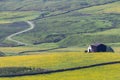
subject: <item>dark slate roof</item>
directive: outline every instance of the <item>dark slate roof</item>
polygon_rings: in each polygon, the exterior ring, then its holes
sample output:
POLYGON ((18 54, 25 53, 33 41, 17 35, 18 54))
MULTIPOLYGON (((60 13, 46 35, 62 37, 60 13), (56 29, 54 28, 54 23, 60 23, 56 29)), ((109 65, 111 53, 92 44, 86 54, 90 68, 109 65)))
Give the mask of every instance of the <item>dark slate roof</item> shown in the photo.
POLYGON ((102 45, 106 46, 102 43, 96 43, 91 45, 92 46, 97 46, 95 47, 102 45))

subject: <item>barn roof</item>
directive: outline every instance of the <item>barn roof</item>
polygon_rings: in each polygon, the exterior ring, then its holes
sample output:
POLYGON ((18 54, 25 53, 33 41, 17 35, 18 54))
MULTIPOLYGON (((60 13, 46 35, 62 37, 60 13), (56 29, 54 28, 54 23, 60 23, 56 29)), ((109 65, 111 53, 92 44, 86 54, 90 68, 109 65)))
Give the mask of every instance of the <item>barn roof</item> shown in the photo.
POLYGON ((102 43, 96 43, 91 45, 92 46, 97 46, 95 47, 102 45, 106 46, 102 43))

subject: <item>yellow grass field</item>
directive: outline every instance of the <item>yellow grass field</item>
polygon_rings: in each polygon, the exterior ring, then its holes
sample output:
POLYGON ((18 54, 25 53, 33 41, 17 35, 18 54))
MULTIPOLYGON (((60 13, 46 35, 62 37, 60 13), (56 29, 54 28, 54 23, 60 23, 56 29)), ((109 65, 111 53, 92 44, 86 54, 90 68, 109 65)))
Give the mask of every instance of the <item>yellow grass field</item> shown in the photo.
POLYGON ((87 69, 72 71, 65 72, 52 74, 47 75, 43 75, 29 76, 18 77, 10 78, 0 78, 0 80, 118 80, 120 79, 119 74, 120 70, 119 66, 120 68, 120 64, 116 64, 118 65, 113 65, 98 67, 91 68, 87 69))
POLYGON ((35 55, 18 56, 5 57, 1 57, 0 60, 0 67, 24 67, 22 66, 27 67, 31 67, 35 68, 33 67, 37 68, 58 69, 68 68, 80 66, 90 65, 93 64, 105 62, 118 61, 120 60, 120 54, 110 53, 95 53, 97 54, 93 53, 90 54, 78 52, 61 52, 55 53, 57 52, 53 52, 51 53, 47 53, 35 55))
MULTIPOLYGON (((15 56, 5 57, 1 57, 0 60, 0 67, 25 67, 40 68, 54 70, 59 69, 63 69, 76 67, 90 65, 94 64, 107 62, 120 61, 120 54, 118 53, 90 53, 74 52, 47 52, 43 54, 33 55, 15 56)), ((113 64, 115 65, 110 65, 98 67, 93 67, 93 68, 77 70, 73 71, 69 71, 60 73, 57 73, 45 75, 25 76, 21 77, 7 78, 0 78, 0 80, 79 80, 77 79, 86 80, 118 80, 120 79, 119 77, 120 65, 118 64, 113 64)))

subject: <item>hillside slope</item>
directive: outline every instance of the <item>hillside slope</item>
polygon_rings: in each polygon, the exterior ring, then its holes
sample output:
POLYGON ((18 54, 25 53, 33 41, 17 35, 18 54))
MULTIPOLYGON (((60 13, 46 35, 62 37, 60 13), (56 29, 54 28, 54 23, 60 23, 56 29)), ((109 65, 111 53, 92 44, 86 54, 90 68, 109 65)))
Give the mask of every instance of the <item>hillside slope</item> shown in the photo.
POLYGON ((120 2, 120 1, 110 4, 108 4, 104 5, 91 7, 80 10, 80 12, 85 13, 89 13, 94 14, 97 13, 95 14, 106 13, 118 13, 119 15, 120 11, 120 4, 119 6, 120 2))
POLYGON ((32 1, 27 0, 5 1, 1 0, 1 2, 0 4, 4 4, 0 9, 2 11, 2 7, 4 7, 3 9, 6 10, 11 10, 15 12, 18 11, 20 12, 21 11, 24 13, 24 11, 34 10, 38 11, 37 12, 30 14, 27 11, 26 15, 23 15, 21 20, 19 17, 21 17, 19 13, 19 16, 15 16, 18 18, 13 17, 5 18, 6 22, 9 18, 12 22, 12 18, 13 19, 17 21, 23 21, 30 20, 34 20, 35 26, 36 27, 32 30, 23 34, 19 35, 13 38, 22 42, 33 44, 50 43, 58 43, 61 47, 76 46, 84 46, 90 43, 98 41, 98 42, 102 40, 102 42, 115 43, 120 42, 119 37, 114 35, 114 37, 117 37, 116 41, 111 39, 112 35, 110 36, 103 36, 103 34, 101 38, 96 37, 98 36, 97 35, 93 36, 90 35, 89 40, 85 34, 83 33, 92 33, 99 32, 111 29, 118 28, 119 28, 120 23, 119 20, 119 14, 117 9, 119 8, 119 0, 89 0, 91 1, 87 0, 74 1, 62 0, 58 1, 54 0, 50 1, 46 1, 42 0, 36 1, 30 0, 32 1), (102 8, 98 8, 104 6, 105 7, 104 11, 108 11, 108 8, 112 6, 116 12, 115 11, 111 11, 115 13, 113 14, 111 14, 111 12, 104 14, 102 12, 100 16, 99 13, 96 12, 102 8), (91 6, 97 7, 95 9, 93 8, 95 13, 97 14, 90 13, 93 11, 85 12, 85 9, 89 9, 88 7, 92 8, 91 6), (23 7, 21 9, 18 5, 18 4, 21 6, 23 7), (15 4, 16 2, 16 5, 12 5, 13 3, 15 4), (83 37, 79 34, 81 34, 85 37, 83 37), (75 38, 73 41, 72 38, 75 38), (23 16, 27 16, 27 18, 25 17, 23 16), (104 40, 101 39, 104 38, 104 40), (25 6, 22 5, 24 4, 25 6), (73 36, 75 37, 70 37, 73 36), (39 7, 38 5, 39 3, 39 7), (7 4, 7 8, 6 6, 7 4))
POLYGON ((44 11, 49 11, 64 10, 62 11, 66 10, 75 9, 81 7, 89 6, 91 5, 102 4, 110 2, 118 1, 120 0, 78 0, 80 1, 76 0, 0 0, 0 10, 4 11, 9 10, 16 10, 14 11, 19 10, 28 10, 26 11, 30 10, 29 11, 33 10, 44 11))
MULTIPOLYGON (((114 34, 108 35, 88 35, 84 35, 84 34, 100 32, 110 30, 117 28, 119 29, 120 27, 119 17, 120 17, 119 13, 114 11, 114 13, 109 12, 104 14, 104 13, 101 12, 101 14, 99 13, 94 14, 92 13, 86 12, 82 12, 82 10, 88 9, 90 8, 84 8, 86 9, 82 9, 74 11, 69 13, 56 16, 49 17, 44 19, 35 20, 34 22, 36 25, 35 29, 23 35, 20 35, 14 38, 19 39, 21 38, 19 37, 24 37, 24 39, 27 36, 32 36, 26 38, 29 38, 29 43, 38 44, 45 43, 56 42, 54 43, 59 42, 59 44, 61 47, 78 46, 85 46, 91 43, 95 42, 112 43, 116 43, 120 42, 119 36, 117 35, 112 35, 114 34), (116 38, 115 41, 112 37, 116 38), (102 37, 99 37, 100 36, 102 37)), ((119 1, 114 3, 97 6, 94 7, 101 7, 103 6, 105 10, 109 9, 107 8, 113 6, 118 6, 113 8, 118 8, 119 6, 119 1), (104 6, 109 6, 107 7, 105 7, 104 6)), ((95 11, 93 12, 97 12, 99 9, 100 8, 95 8, 95 11)), ((24 41, 26 40, 20 39, 24 41)), ((113 9, 116 10, 117 12, 117 9, 113 9)), ((92 8, 91 6, 90 9, 92 8)))

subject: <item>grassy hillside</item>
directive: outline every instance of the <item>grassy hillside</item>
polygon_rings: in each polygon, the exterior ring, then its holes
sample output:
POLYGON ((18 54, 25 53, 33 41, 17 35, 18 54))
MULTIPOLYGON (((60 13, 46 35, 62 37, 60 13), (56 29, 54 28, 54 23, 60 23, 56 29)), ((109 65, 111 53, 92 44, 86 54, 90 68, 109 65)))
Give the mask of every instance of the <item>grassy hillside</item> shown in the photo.
POLYGON ((38 1, 32 0, 0 0, 0 10, 4 11, 7 10, 15 10, 13 11, 20 10, 25 10, 29 11, 33 10, 42 11, 51 11, 49 12, 54 11, 58 11, 58 10, 62 11, 74 9, 82 7, 84 7, 98 4, 102 4, 115 1, 120 1, 118 0, 96 0, 98 1, 90 0, 79 0, 81 1, 75 0, 76 1, 70 0, 36 0, 38 1))
POLYGON ((120 7, 119 4, 119 2, 114 2, 116 3, 112 3, 107 5, 96 6, 80 10, 79 9, 79 13, 85 14, 88 13, 92 15, 96 15, 96 14, 98 15, 94 18, 97 19, 97 18, 101 20, 105 20, 104 22, 104 23, 98 23, 97 20, 96 20, 95 24, 96 22, 97 24, 98 25, 94 26, 95 27, 89 30, 95 29, 98 26, 102 27, 98 29, 96 30, 101 32, 95 32, 91 33, 89 32, 85 34, 79 34, 68 36, 67 38, 60 42, 61 47, 62 45, 65 46, 77 46, 75 45, 82 46, 80 45, 85 46, 86 44, 88 45, 92 43, 100 42, 109 44, 110 45, 114 46, 114 45, 118 46, 120 41, 119 30, 119 16, 120 16, 118 8, 120 7), (111 21, 112 23, 111 22, 112 27, 109 27, 107 30, 107 27, 107 25, 105 25, 105 22, 108 23, 109 23, 109 26, 111 21), (104 28, 100 25, 103 25, 106 26, 106 27, 106 29, 104 26, 104 28), (105 21, 110 21, 108 22, 105 21), (115 28, 117 29, 114 29, 115 28))
POLYGON ((15 22, 15 23, 1 24, 0 25, 0 40, 1 46, 6 37, 12 34, 13 33, 17 32, 21 30, 23 30, 29 26, 25 23, 23 22, 15 22))
POLYGON ((119 15, 120 11, 120 4, 119 6, 120 2, 116 2, 114 3, 108 4, 106 5, 96 6, 84 9, 80 10, 80 12, 85 13, 89 13, 93 14, 94 13, 98 14, 103 13, 118 13, 119 15))
POLYGON ((19 31, 26 29, 28 27, 30 26, 26 23, 24 21, 28 21, 28 20, 31 20, 37 18, 40 14, 39 12, 36 12, 36 11, 21 11, 21 12, 20 11, 14 11, 13 13, 12 11, 1 11, 0 14, 1 17, 0 17, 0 44, 2 44, 1 47, 2 45, 4 46, 4 45, 6 46, 10 44, 14 44, 14 43, 8 41, 5 41, 5 39, 8 36, 19 31), (4 42, 5 44, 3 44, 4 42), (5 45, 6 43, 7 45, 5 45))
MULTIPOLYGON (((88 42, 84 44, 76 45, 76 44, 77 42, 79 43, 81 43, 79 38, 77 36, 76 40, 78 41, 75 43, 73 42, 75 41, 71 42, 72 44, 68 44, 68 43, 70 43, 68 39, 71 36, 78 35, 82 33, 89 33, 93 32, 102 31, 114 28, 119 27, 119 14, 109 14, 112 12, 108 12, 108 14, 102 14, 101 15, 97 14, 92 14, 89 12, 81 13, 85 11, 79 11, 81 10, 85 10, 81 8, 83 8, 92 6, 97 7, 97 5, 106 6, 108 6, 105 8, 107 12, 107 8, 110 6, 111 6, 115 8, 119 8, 119 6, 115 7, 113 6, 119 5, 119 1, 117 0, 101 0, 97 1, 91 0, 70 1, 66 0, 62 0, 58 1, 54 0, 50 1, 45 0, 32 1, 34 0, 28 1, 30 0, 17 0, 13 1, 9 0, 9 1, 4 0, 6 1, 1 0, 0 6, 3 5, 0 8, 1 11, 8 11, 6 12, 2 12, 0 15, 3 16, 0 20, 0 23, 7 23, 23 21, 32 20, 37 18, 38 20, 34 20, 35 27, 36 28, 24 34, 14 37, 17 40, 32 44, 50 43, 52 42, 56 43, 59 42, 60 46, 67 44, 66 46, 73 46, 75 45, 78 46, 85 45, 90 42, 88 42), (40 18, 45 18, 46 19, 39 19, 40 18), (11 5, 14 4, 16 5, 11 5), (49 17, 47 18, 44 17, 49 17)), ((113 42, 109 41, 107 42, 111 42, 111 43, 113 42)), ((113 9, 116 10, 117 12, 117 9, 113 9)), ((97 8, 98 10, 100 9, 98 8, 97 8)), ((7 42, 5 41, 4 41, 5 43, 7 42)))
MULTIPOLYGON (((16 39, 27 43, 34 44, 49 43, 53 42, 55 43, 59 42, 58 44, 63 47, 74 46, 81 46, 86 45, 92 42, 101 41, 101 40, 106 43, 118 43, 120 40, 119 41, 119 36, 111 35, 107 36, 101 35, 102 37, 100 38, 96 36, 98 35, 90 35, 87 39, 87 36, 86 35, 81 36, 80 34, 89 33, 99 32, 111 29, 118 28, 119 28, 119 14, 118 10, 119 6, 119 1, 115 0, 105 0, 95 1, 93 4, 93 0, 89 1, 88 0, 74 1, 70 1, 68 2, 67 0, 55 1, 41 1, 43 0, 37 1, 19 0, 12 2, 11 3, 11 0, 7 1, 1 1, 0 5, 1 4, 4 4, 4 6, 5 7, 5 5, 9 6, 8 8, 12 8, 9 10, 13 9, 14 11, 1 12, 0 15, 2 16, 0 20, 0 23, 7 23, 23 21, 32 20, 38 18, 45 18, 46 19, 39 19, 34 21, 35 27, 36 28, 24 34, 14 37, 16 39), (23 7, 22 8, 18 10, 14 10, 17 5, 17 9, 19 7, 17 2, 24 3, 25 6, 19 5, 23 7), (34 9, 30 7, 35 6, 35 5, 39 7, 37 7, 34 8, 39 8, 42 6, 43 11, 40 12, 40 10, 33 11, 34 9), (62 4, 60 5, 64 5, 64 8, 58 8, 58 6, 59 4, 64 2, 64 4, 62 4), (38 3, 45 4, 46 4, 48 9, 42 5, 38 6, 38 3), (113 40, 109 38, 113 37, 117 39, 113 41, 113 40), (67 7, 69 5, 65 5, 65 3, 69 4, 71 4, 71 6, 67 7), (72 36, 74 36, 75 40, 72 40, 72 36), (65 14, 64 15, 64 11, 69 11, 65 14), (14 4, 16 3, 16 5, 9 5, 11 4, 15 3, 14 4), (90 13, 94 11, 96 14, 90 13), (101 11, 101 15, 97 14, 101 11), (85 8, 83 7, 88 7, 88 6, 91 8, 85 8), (32 2, 33 4, 34 5, 30 5, 32 2), (29 3, 29 6, 28 8, 27 6, 29 3), (109 9, 111 11, 108 11, 108 7, 109 9), (28 11, 23 11, 25 9, 28 11), (86 39, 88 41, 83 41, 86 39), (85 43, 82 43, 81 45, 81 41, 85 43), (51 10, 51 9, 55 9, 56 10, 51 10), (108 14, 103 14, 103 13, 107 13, 108 14), (74 2, 74 6, 73 8, 73 4, 74 2), (90 7, 91 6, 95 6, 94 7, 90 7), (82 39, 83 37, 84 36, 84 39, 82 39), (104 40, 101 39, 104 38, 104 40), (113 2, 116 1, 118 2, 113 2), (13 8, 10 7, 15 7, 13 8), (47 18, 44 17, 49 17, 47 18), (104 7, 104 11, 103 9, 104 7)), ((7 10, 8 9, 6 8, 3 9, 7 10)), ((8 32, 5 33, 8 35, 8 32)), ((5 43, 7 42, 5 41, 4 41, 5 43)))
POLYGON ((17 22, 25 21, 30 20, 37 18, 37 17, 41 14, 35 11, 20 11, 22 12, 18 11, 13 11, 15 12, 9 11, 1 11, 0 16, 1 16, 0 19, 0 24, 10 23, 17 22))
POLYGON ((18 39, 24 42, 28 42, 28 41, 25 40, 29 38, 29 43, 37 44, 44 43, 56 42, 60 42, 60 45, 62 45, 66 47, 71 46, 76 46, 87 45, 87 43, 96 42, 102 41, 106 43, 106 42, 110 43, 115 42, 119 42, 119 36, 117 35, 108 35, 104 36, 104 33, 102 36, 104 37, 100 37, 96 35, 92 36, 94 37, 91 36, 91 38, 84 35, 84 34, 91 33, 106 31, 112 29, 110 30, 117 28, 119 29, 120 22, 119 21, 119 14, 103 14, 99 15, 87 14, 83 14, 77 13, 79 15, 76 15, 76 13, 72 13, 73 14, 68 14, 54 17, 48 18, 41 20, 36 21, 34 22, 36 25, 35 29, 23 35, 18 35, 20 36, 15 37, 15 39, 18 39), (113 37, 113 36, 117 38, 116 41, 112 41, 111 37, 113 37), (87 41, 86 43, 84 40, 86 39, 87 41), (23 37, 24 39, 24 40, 20 38, 23 37), (70 36, 74 36, 73 38, 70 36), (84 37, 80 36, 83 35, 84 37), (32 37, 27 37, 30 36, 32 37), (67 44, 69 45, 64 45, 67 44), (82 42, 84 41, 84 43, 82 42), (74 41, 75 40, 77 41, 74 41))

